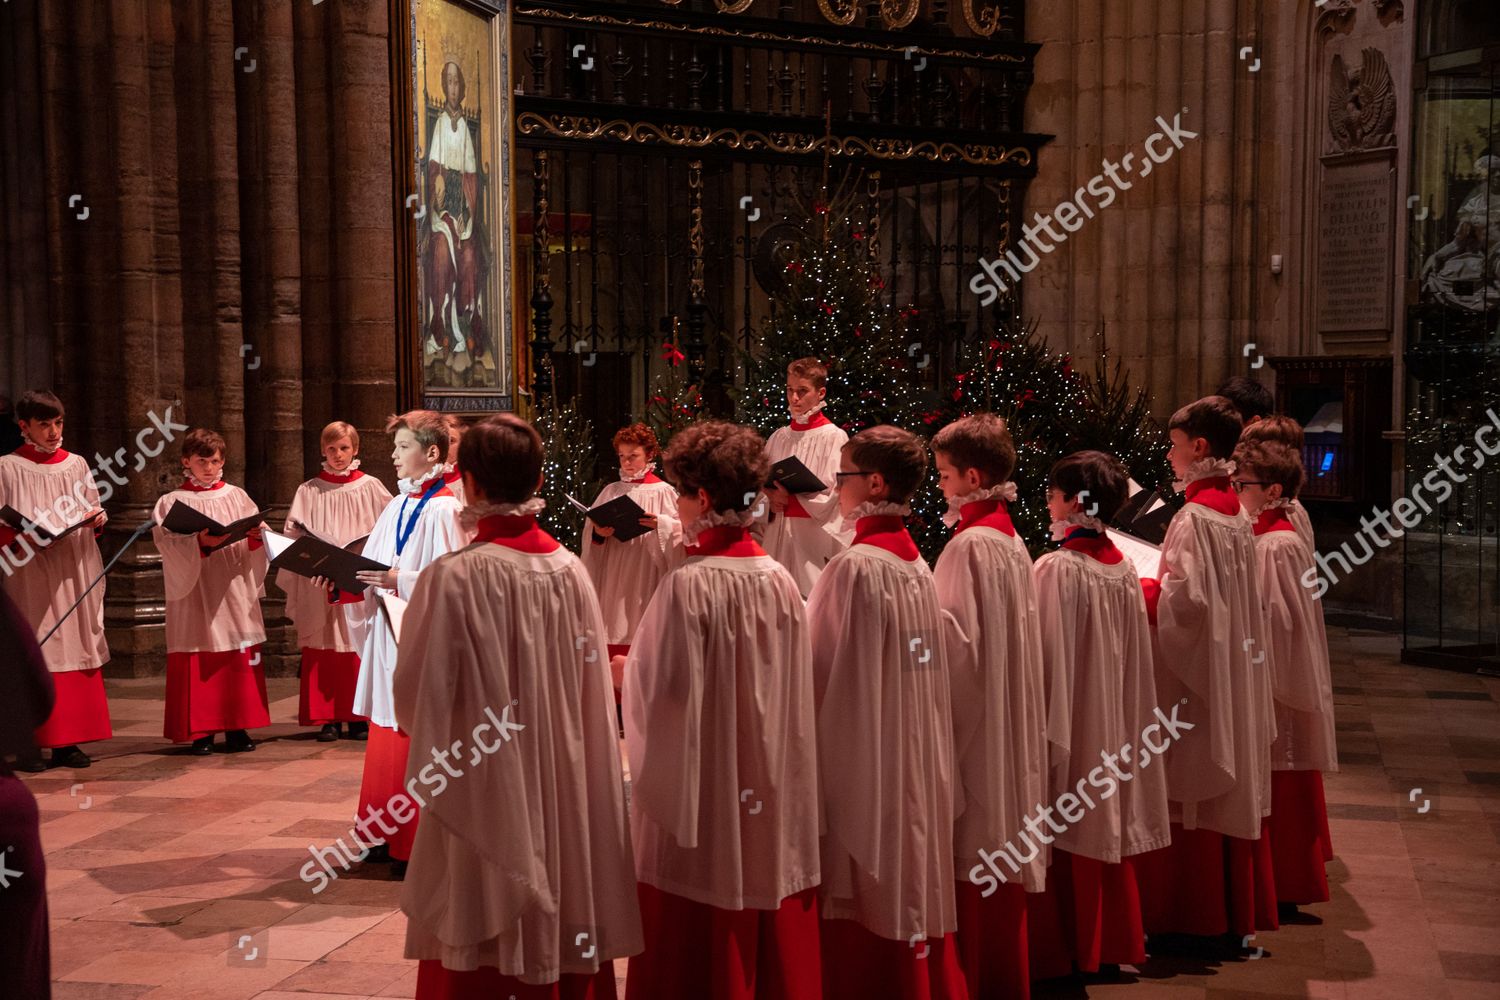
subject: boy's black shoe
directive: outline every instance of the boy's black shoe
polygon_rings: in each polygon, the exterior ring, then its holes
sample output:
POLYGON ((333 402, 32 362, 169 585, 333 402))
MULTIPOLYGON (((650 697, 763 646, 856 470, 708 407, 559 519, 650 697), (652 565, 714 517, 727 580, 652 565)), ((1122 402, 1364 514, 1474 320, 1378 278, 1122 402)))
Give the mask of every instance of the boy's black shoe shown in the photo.
POLYGON ((64 766, 74 768, 88 768, 91 764, 91 759, 76 744, 64 747, 54 748, 52 752, 52 766, 64 766))

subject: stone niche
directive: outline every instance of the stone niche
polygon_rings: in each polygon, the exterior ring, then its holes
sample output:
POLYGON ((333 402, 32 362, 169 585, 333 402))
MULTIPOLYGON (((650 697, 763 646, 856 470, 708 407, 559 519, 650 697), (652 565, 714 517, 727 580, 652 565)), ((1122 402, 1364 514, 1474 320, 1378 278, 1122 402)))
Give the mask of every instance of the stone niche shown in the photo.
POLYGON ((1380 354, 1393 352, 1394 317, 1400 315, 1399 298, 1405 271, 1404 255, 1395 252, 1406 234, 1400 196, 1405 187, 1411 67, 1410 31, 1401 0, 1330 0, 1314 18, 1314 39, 1310 54, 1305 132, 1317 145, 1308 147, 1307 251, 1313 264, 1304 317, 1315 353, 1380 354))

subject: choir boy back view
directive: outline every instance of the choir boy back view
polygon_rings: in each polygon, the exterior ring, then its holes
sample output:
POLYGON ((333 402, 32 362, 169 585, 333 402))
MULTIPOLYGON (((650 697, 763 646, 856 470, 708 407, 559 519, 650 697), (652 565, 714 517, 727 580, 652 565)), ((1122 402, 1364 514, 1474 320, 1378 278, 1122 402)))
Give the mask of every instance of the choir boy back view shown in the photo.
POLYGON ((816 1000, 820 995, 818 789, 812 660, 806 616, 793 577, 750 538, 751 504, 770 470, 763 439, 750 428, 705 421, 678 433, 666 454, 666 473, 675 485, 687 560, 661 582, 645 612, 625 670, 624 704, 627 745, 632 774, 631 816, 646 950, 629 962, 628 1000, 748 999, 758 997, 816 1000))
POLYGON ((394 674, 394 720, 413 746, 411 769, 429 786, 401 904, 408 918, 406 956, 420 961, 416 995, 423 998, 545 997, 554 1000, 603 1000, 616 996, 611 958, 640 952, 641 937, 602 617, 583 565, 536 524, 542 441, 531 425, 508 413, 483 419, 465 432, 459 454, 467 503, 466 519, 477 531, 473 544, 434 559, 416 579, 394 674))

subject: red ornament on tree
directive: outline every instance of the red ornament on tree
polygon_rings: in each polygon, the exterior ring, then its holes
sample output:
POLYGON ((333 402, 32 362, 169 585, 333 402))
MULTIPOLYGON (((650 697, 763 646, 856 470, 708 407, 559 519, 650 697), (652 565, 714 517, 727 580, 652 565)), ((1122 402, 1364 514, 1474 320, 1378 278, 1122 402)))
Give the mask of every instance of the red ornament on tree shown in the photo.
POLYGON ((664 345, 663 353, 663 357, 672 367, 677 367, 685 359, 685 355, 680 351, 674 343, 669 342, 664 345))

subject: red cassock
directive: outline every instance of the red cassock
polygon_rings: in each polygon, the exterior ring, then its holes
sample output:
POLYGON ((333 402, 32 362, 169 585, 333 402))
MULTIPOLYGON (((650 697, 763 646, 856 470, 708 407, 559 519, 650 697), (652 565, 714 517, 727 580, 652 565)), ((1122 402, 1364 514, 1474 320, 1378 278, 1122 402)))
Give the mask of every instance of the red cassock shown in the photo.
POLYGON ((246 649, 215 652, 173 652, 168 654, 164 736, 172 742, 188 742, 220 732, 264 727, 270 724, 268 702, 260 656, 259 644, 246 649))
MULTIPOLYGON (((152 532, 162 557, 167 603, 166 623, 168 658, 164 733, 169 741, 186 742, 224 731, 263 727, 270 724, 260 647, 265 637, 259 602, 268 562, 258 539, 245 539, 212 552, 202 549, 196 536, 179 535, 157 526, 152 532)), ((256 506, 243 490, 221 481, 206 489, 189 482, 159 499, 153 515, 158 524, 179 500, 224 525, 256 512, 256 506)))
POLYGON ((625 671, 624 716, 632 779, 631 812, 645 949, 628 963, 627 1000, 817 1000, 822 994, 817 887, 819 879, 816 743, 810 647, 804 607, 791 574, 753 542, 737 515, 723 514, 709 520, 732 522, 688 526, 686 562, 663 578, 641 620, 625 671))
POLYGON ((904 1000, 959 1000, 968 996, 958 954, 953 853, 956 773, 946 645, 949 629, 930 572, 902 523, 904 508, 891 504, 864 504, 854 512, 854 543, 828 563, 812 589, 807 611, 812 640, 818 727, 820 788, 825 819, 821 841, 824 1000, 862 1000, 873 995, 904 1000))
POLYGON ((102 669, 54 672, 52 678, 58 695, 53 710, 45 722, 36 729, 34 736, 38 748, 62 747, 107 739, 113 735, 102 669))
POLYGON ((1174 516, 1162 548, 1161 577, 1146 593, 1156 621, 1154 662, 1158 694, 1164 706, 1180 706, 1180 719, 1193 726, 1164 753, 1173 817, 1171 846, 1134 859, 1146 932, 1241 936, 1278 927, 1272 856, 1263 821, 1271 812, 1270 748, 1275 735, 1271 672, 1264 644, 1268 633, 1259 595, 1254 535, 1228 482, 1227 463, 1213 462, 1189 472, 1185 506, 1174 516))
POLYGON ((1103 533, 1075 527, 1058 550, 1041 557, 1035 567, 1044 656, 1048 664, 1050 799, 1072 821, 1055 839, 1045 893, 1031 899, 1032 977, 1049 978, 1079 970, 1092 973, 1105 964, 1137 964, 1145 959, 1144 934, 1139 893, 1131 858, 1164 848, 1170 840, 1165 768, 1157 761, 1141 765, 1137 750, 1154 723, 1158 699, 1153 674, 1149 622, 1136 568, 1103 533))

